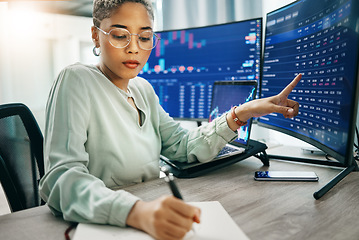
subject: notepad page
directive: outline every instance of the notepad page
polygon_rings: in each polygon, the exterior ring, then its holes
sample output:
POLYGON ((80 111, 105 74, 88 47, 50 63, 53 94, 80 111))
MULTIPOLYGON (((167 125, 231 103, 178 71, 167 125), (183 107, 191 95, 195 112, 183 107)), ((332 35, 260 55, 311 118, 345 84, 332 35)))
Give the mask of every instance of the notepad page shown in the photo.
MULTIPOLYGON (((195 232, 189 231, 183 240, 250 240, 237 225, 218 201, 211 201, 209 202, 190 202, 189 204, 199 207, 201 210, 201 224, 194 224, 195 232)), ((123 239, 130 240, 153 240, 155 239, 146 233, 133 228, 122 228, 108 225, 86 224, 80 223, 77 227, 74 235, 73 240, 96 240, 100 239, 113 240, 123 239)))

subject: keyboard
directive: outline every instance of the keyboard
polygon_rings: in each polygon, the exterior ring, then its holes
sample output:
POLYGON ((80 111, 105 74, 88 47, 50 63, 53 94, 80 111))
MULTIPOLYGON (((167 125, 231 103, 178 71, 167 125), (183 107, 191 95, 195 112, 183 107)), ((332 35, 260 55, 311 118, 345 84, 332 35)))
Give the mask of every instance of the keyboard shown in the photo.
POLYGON ((245 150, 245 148, 239 147, 233 145, 227 144, 218 154, 214 159, 215 160, 223 159, 223 158, 239 154, 243 153, 245 150))

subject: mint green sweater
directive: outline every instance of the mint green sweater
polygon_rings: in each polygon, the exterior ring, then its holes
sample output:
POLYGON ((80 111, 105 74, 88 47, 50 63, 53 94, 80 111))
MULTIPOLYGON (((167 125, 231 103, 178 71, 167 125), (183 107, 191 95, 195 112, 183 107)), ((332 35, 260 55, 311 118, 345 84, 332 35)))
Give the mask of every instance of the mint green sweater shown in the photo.
POLYGON ((138 77, 130 80, 128 86, 137 107, 141 113, 142 125, 139 124, 138 113, 127 101, 123 91, 118 88, 101 73, 95 66, 78 63, 65 68, 59 75, 53 86, 49 96, 46 112, 46 123, 44 135, 45 139, 44 143, 45 175, 40 182, 40 190, 41 196, 55 214, 62 214, 65 220, 80 222, 86 222, 126 226, 126 219, 128 214, 138 197, 119 189, 127 185, 141 182, 159 177, 159 157, 161 153, 170 159, 180 161, 210 161, 224 146, 228 142, 235 138, 236 134, 228 126, 224 115, 207 125, 190 131, 184 129, 163 110, 151 85, 145 79, 138 77))

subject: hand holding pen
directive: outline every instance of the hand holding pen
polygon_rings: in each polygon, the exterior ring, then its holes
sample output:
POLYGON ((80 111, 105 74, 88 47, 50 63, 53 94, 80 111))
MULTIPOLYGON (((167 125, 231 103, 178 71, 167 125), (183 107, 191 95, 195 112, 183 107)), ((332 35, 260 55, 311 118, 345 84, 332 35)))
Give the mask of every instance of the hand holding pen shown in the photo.
MULTIPOLYGON (((183 198, 174 180, 174 178, 173 176, 166 167, 160 167, 161 171, 166 175, 164 179, 168 183, 172 193, 174 197, 178 198, 179 199, 183 200, 183 198)), ((193 221, 197 223, 201 223, 200 222, 199 216, 195 215, 193 217, 193 221)), ((192 226, 192 231, 195 232, 195 230, 192 226)))
MULTIPOLYGON (((127 225, 141 230, 148 233, 156 239, 161 240, 175 240, 182 239, 190 231, 193 226, 193 222, 200 222, 200 208, 188 204, 181 200, 182 197, 175 184, 171 184, 172 191, 175 196, 162 196, 151 201, 137 200, 128 215, 126 222, 127 225)), ((167 172, 169 182, 175 183, 173 177, 169 172, 167 172)))

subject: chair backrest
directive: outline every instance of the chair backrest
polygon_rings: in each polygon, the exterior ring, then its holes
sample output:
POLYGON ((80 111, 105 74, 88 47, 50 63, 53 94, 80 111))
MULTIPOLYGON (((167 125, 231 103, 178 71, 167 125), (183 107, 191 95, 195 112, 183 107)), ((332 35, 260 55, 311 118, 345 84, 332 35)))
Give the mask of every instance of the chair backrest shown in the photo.
POLYGON ((23 104, 17 103, 0 105, 0 180, 12 212, 18 211, 44 204, 39 195, 38 183, 40 179, 44 174, 43 145, 43 136, 35 118, 29 108, 23 104))

